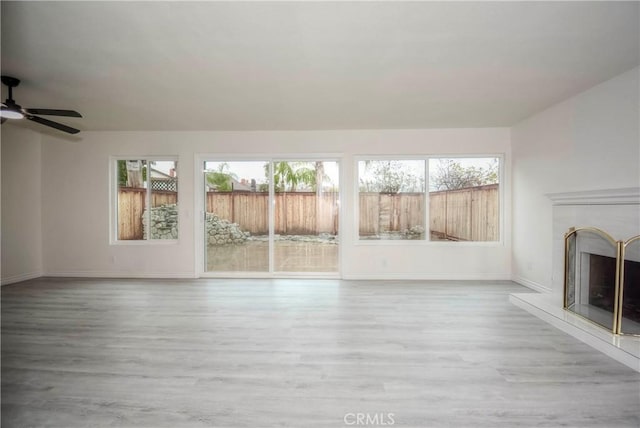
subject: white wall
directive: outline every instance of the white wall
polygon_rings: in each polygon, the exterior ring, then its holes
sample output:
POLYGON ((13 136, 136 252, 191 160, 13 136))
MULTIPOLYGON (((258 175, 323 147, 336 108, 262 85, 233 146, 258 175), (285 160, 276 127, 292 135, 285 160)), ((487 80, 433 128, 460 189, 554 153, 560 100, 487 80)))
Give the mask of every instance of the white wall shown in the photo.
POLYGON ((525 285, 544 290, 550 290, 552 282, 552 203, 546 195, 550 193, 636 187, 640 184, 640 132, 639 69, 635 68, 548 109, 512 127, 513 180, 513 279, 525 285))
POLYGON ((44 137, 42 170, 43 178, 43 250, 46 274, 53 275, 190 277, 198 275, 200 268, 196 265, 194 207, 195 158, 204 153, 244 156, 260 153, 269 155, 286 154, 337 154, 342 158, 344 175, 341 189, 345 194, 341 235, 342 273, 345 278, 393 278, 508 279, 511 273, 510 206, 510 132, 505 128, 482 129, 351 131, 227 132, 82 132, 80 142, 44 137), (504 211, 505 215, 504 239, 501 243, 459 244, 410 242, 375 245, 358 243, 356 238, 354 195, 354 156, 372 154, 418 155, 439 154, 488 154, 505 155, 504 211), (179 159, 180 240, 175 245, 109 245, 109 157, 119 155, 138 157, 152 155, 177 155, 179 159))
POLYGON ((548 290, 552 283, 552 238, 551 203, 545 195, 549 193, 638 186, 640 181, 638 72, 636 68, 523 121, 513 128, 416 130, 383 130, 256 132, 82 132, 78 141, 44 136, 41 150, 37 134, 10 126, 3 126, 2 167, 2 243, 3 279, 27 277, 42 272, 52 275, 197 277, 201 269, 196 264, 194 167, 196 156, 205 153, 229 155, 339 154, 343 164, 342 272, 344 278, 513 278, 523 284, 548 290), (356 235, 354 196, 354 155, 423 155, 505 153, 504 238, 500 244, 467 245, 403 242, 369 244, 357 242, 356 235), (143 156, 150 155, 178 155, 180 162, 180 241, 174 245, 109 245, 109 159, 111 155, 143 156), (19 197, 7 190, 16 179, 32 190, 28 195, 19 197), (26 174, 24 166, 37 164, 42 160, 42 195, 40 204, 40 176, 37 167, 26 174), (27 206, 31 208, 27 218, 19 209, 27 206), (42 233, 42 256, 38 245, 42 233), (40 230, 40 206, 43 214, 40 230))
POLYGON ((1 131, 1 205, 2 209, 1 218, 1 277, 2 285, 40 276, 43 268, 42 256, 41 189, 41 135, 28 129, 22 129, 5 123, 1 131))

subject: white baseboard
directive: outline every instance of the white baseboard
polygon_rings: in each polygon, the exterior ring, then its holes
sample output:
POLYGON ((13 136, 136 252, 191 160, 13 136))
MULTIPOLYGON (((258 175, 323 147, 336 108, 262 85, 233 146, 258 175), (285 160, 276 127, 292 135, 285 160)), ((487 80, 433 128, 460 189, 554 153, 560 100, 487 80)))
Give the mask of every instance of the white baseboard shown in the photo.
POLYGON ((2 279, 0 283, 2 286, 15 283, 24 281, 36 278, 43 276, 43 274, 40 270, 36 272, 34 272, 16 275, 2 279))
POLYGON ((43 276, 52 277, 71 277, 75 278, 79 277, 94 278, 139 278, 162 279, 193 279, 198 277, 193 272, 171 273, 161 272, 163 273, 157 273, 153 272, 149 273, 108 271, 64 271, 60 272, 46 272, 43 276))
POLYGON ((507 281, 511 280, 511 276, 508 274, 461 274, 457 273, 443 274, 413 274, 391 273, 389 274, 346 274, 342 276, 343 279, 348 280, 428 280, 447 281, 466 280, 489 281, 507 281))
POLYGON ((517 283, 538 292, 543 293, 551 293, 552 289, 535 282, 519 276, 515 276, 511 279, 517 283))

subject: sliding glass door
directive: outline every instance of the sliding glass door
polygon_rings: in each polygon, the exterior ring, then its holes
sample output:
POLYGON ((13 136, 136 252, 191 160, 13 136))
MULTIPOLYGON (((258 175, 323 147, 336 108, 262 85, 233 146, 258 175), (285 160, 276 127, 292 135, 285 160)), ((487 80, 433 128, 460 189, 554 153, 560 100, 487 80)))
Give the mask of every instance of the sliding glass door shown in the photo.
POLYGON ((241 161, 225 162, 207 161, 204 168, 205 214, 204 227, 206 256, 205 260, 207 272, 270 272, 269 256, 269 187, 265 174, 265 167, 268 167, 268 161, 241 161))
POLYGON ((275 203, 274 269, 279 272, 338 272, 338 230, 339 184, 338 163, 334 161, 287 161, 274 161, 273 168, 275 203))
POLYGON ((205 272, 220 273, 244 273, 284 274, 288 273, 329 274, 338 272, 339 164, 334 160, 303 159, 299 160, 212 160, 205 161, 203 174, 205 215, 204 226, 205 272))

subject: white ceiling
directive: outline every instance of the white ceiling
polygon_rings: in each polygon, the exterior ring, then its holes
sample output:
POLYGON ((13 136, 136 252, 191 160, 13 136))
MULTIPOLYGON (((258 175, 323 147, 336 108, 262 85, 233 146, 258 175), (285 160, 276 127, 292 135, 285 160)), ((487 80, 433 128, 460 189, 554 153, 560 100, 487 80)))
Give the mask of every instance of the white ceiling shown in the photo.
POLYGON ((408 128, 507 126, 639 64, 639 2, 365 2, 343 3, 316 2, 2 2, 2 73, 23 79, 13 96, 25 107, 77 109, 85 118, 59 120, 82 130, 230 130, 408 128))

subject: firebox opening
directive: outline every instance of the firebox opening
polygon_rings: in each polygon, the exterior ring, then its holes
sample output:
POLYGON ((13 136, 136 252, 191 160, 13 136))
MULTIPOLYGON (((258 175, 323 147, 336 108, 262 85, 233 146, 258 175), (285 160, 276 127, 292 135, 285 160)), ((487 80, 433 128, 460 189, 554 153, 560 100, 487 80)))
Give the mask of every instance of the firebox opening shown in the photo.
MULTIPOLYGON (((588 305, 613 313, 615 302, 615 290, 616 258, 588 253, 588 261, 588 305)), ((622 313, 623 331, 627 333, 640 334, 640 262, 625 260, 624 265, 624 288, 622 304, 622 313)))
POLYGON ((589 305, 592 305, 610 312, 614 312, 615 296, 616 259, 615 258, 593 254, 589 254, 589 268, 588 301, 589 305))
MULTIPOLYGON (((625 260, 624 263, 624 291, 622 303, 622 308, 623 326, 625 319, 630 320, 640 325, 640 262, 625 260)), ((640 328, 636 325, 634 331, 628 331, 629 333, 640 334, 640 328)), ((631 329, 631 323, 627 323, 631 329)))

